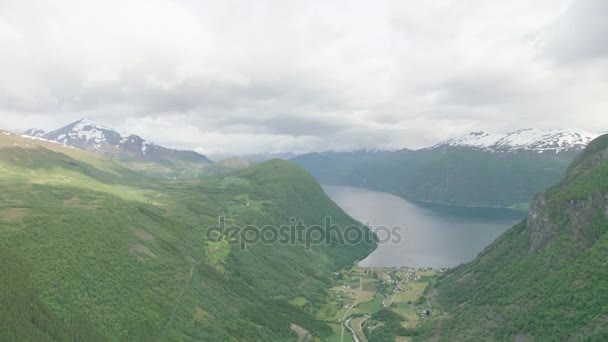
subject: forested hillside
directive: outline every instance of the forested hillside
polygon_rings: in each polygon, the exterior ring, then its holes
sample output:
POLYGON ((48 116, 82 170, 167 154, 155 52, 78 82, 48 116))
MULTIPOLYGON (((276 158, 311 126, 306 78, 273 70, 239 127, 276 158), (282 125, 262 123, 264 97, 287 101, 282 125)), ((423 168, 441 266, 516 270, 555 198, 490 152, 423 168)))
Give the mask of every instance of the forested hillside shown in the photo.
POLYGON ((317 183, 307 172, 288 162, 270 161, 223 177, 188 181, 163 181, 145 176, 117 162, 101 158, 87 152, 47 142, 27 139, 3 132, 0 136, 0 269, 4 277, 0 287, 0 306, 4 308, 0 322, 0 340, 210 340, 220 341, 255 340, 296 340, 297 336, 291 326, 295 324, 321 339, 331 333, 331 327, 289 303, 291 298, 304 297, 322 306, 332 272, 361 258, 373 248, 373 244, 314 246, 307 252, 302 245, 250 245, 245 251, 225 240, 210 240, 205 233, 209 227, 218 224, 218 216, 224 216, 230 224, 244 225, 289 224, 292 217, 304 220, 305 224, 322 224, 326 215, 342 227, 356 223, 326 197, 317 183))
POLYGON ((462 340, 536 340, 540 341, 575 340, 604 341, 608 339, 608 134, 594 140, 572 164, 561 182, 535 197, 528 218, 508 231, 488 247, 473 261, 444 273, 427 291, 427 298, 444 312, 442 316, 427 323, 419 340, 436 339, 447 341, 462 340))
POLYGON ((534 195, 558 181, 578 152, 542 153, 522 151, 504 153, 458 148, 447 151, 439 150, 421 150, 417 151, 403 150, 391 152, 363 153, 314 153, 299 156, 291 160, 307 169, 322 183, 357 186, 393 193, 410 200, 464 206, 492 206, 526 208, 534 195))

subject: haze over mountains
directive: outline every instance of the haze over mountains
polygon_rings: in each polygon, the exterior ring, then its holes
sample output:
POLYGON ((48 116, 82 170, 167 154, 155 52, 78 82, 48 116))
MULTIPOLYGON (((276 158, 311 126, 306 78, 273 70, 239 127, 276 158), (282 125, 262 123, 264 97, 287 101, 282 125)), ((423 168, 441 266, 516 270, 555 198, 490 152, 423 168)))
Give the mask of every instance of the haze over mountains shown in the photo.
MULTIPOLYGON (((106 156, 123 160, 131 160, 135 159, 143 161, 170 162, 175 154, 180 159, 204 163, 211 163, 210 159, 198 152, 179 150, 162 147, 133 134, 125 134, 87 119, 81 119, 58 129, 48 132, 32 127, 21 134, 45 139, 71 146, 100 153, 106 156)), ((453 138, 419 150, 470 149, 495 152, 513 152, 528 151, 540 153, 549 152, 556 153, 581 150, 594 138, 600 134, 593 133, 578 129, 562 129, 544 130, 529 128, 503 134, 497 134, 480 131, 453 138)), ((271 159, 290 159, 298 156, 291 152, 238 155, 227 153, 218 152, 213 155, 215 161, 237 157, 245 161, 254 162, 260 162, 271 159)), ((386 150, 373 148, 350 151, 356 153, 393 152, 397 150, 386 150)), ((329 150, 322 154, 340 153, 329 150)), ((403 151, 410 150, 405 147, 398 150, 403 151)))
POLYGON ((32 128, 23 134, 90 151, 128 163, 133 167, 148 174, 168 178, 189 179, 216 175, 247 167, 251 164, 277 158, 290 160, 307 169, 322 183, 361 186, 376 190, 391 192, 412 200, 464 206, 490 206, 511 207, 525 209, 535 193, 560 179, 567 165, 597 134, 575 129, 556 129, 552 130, 524 129, 505 134, 493 134, 482 132, 475 132, 414 151, 406 148, 395 150, 364 149, 347 152, 335 152, 331 151, 305 154, 296 156, 290 153, 273 153, 249 155, 228 158, 215 163, 200 153, 166 148, 147 141, 136 135, 127 135, 89 120, 83 119, 48 133, 32 128), (491 195, 488 190, 496 192, 491 195))
POLYGON ((390 192, 411 200, 461 206, 477 206, 525 208, 535 194, 559 180, 572 160, 597 135, 580 130, 551 130, 525 129, 506 134, 472 133, 445 141, 428 148, 417 150, 376 151, 372 150, 363 150, 351 152, 331 152, 313 153, 297 156, 291 160, 310 171, 320 182, 329 184, 359 186, 375 190, 390 192))
POLYGON ((133 134, 128 135, 120 133, 112 129, 95 123, 87 119, 82 119, 47 133, 42 130, 34 128, 25 131, 22 135, 37 137, 57 142, 62 144, 96 152, 106 156, 116 158, 122 160, 131 160, 150 161, 164 163, 172 163, 178 160, 193 162, 210 163, 210 160, 202 154, 192 151, 185 151, 166 148, 145 140, 138 136, 133 134))
POLYGON ((217 168, 211 167, 212 161, 205 156, 197 152, 167 148, 148 141, 137 135, 120 133, 115 130, 96 123, 87 119, 82 119, 50 132, 34 128, 29 129, 22 134, 25 136, 47 140, 96 153, 106 157, 116 159, 128 163, 135 168, 153 175, 168 177, 190 178, 201 176, 205 173, 217 173, 217 168))

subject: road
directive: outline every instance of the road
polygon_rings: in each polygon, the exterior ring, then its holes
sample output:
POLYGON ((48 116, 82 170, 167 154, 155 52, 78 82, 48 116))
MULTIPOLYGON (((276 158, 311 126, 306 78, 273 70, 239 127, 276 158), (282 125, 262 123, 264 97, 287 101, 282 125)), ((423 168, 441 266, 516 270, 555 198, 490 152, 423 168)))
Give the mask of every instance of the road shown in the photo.
POLYGON ((343 342, 344 338, 344 331, 345 321, 350 311, 358 304, 358 300, 359 300, 361 296, 363 291, 362 286, 362 278, 359 278, 360 284, 359 293, 352 305, 349 308, 344 314, 342 320, 341 325, 342 327, 341 332, 341 336, 340 341, 343 342))

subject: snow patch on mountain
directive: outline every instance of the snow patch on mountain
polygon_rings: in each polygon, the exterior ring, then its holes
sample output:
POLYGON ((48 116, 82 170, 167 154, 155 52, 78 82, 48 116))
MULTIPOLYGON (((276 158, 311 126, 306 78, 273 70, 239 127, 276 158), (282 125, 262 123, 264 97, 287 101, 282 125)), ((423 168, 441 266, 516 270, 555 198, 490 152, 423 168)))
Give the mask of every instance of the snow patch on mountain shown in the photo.
POLYGON ((46 133, 45 131, 37 128, 31 128, 22 133, 23 136, 36 137, 41 137, 45 135, 46 133))
POLYGON ((545 130, 535 129, 523 129, 505 134, 497 134, 482 132, 473 132, 460 137, 454 138, 430 147, 429 150, 442 150, 452 148, 467 148, 495 152, 506 152, 527 151, 540 153, 549 152, 554 152, 556 153, 573 150, 582 150, 588 143, 599 135, 578 129, 570 129, 566 130, 562 129, 545 130))
POLYGON ((203 155, 193 151, 185 151, 166 148, 147 141, 136 135, 128 135, 122 134, 110 128, 97 124, 90 120, 86 119, 82 119, 66 126, 40 136, 41 130, 31 129, 24 133, 29 133, 28 137, 33 134, 37 135, 36 137, 86 150, 90 150, 112 158, 117 158, 123 160, 136 160, 169 163, 172 163, 178 160, 196 163, 210 163, 210 161, 203 155))
POLYGON ((433 146, 429 149, 433 149, 446 146, 450 146, 454 147, 458 146, 465 147, 481 148, 484 149, 489 147, 495 144, 499 140, 505 137, 507 135, 494 134, 481 131, 477 132, 472 132, 468 134, 448 140, 433 146))
POLYGON ((142 144, 141 150, 143 155, 145 155, 148 148, 154 146, 154 144, 146 141, 145 140, 142 144))
POLYGON ((58 141, 65 142, 69 139, 74 139, 83 140, 88 143, 91 142, 96 145, 99 145, 107 142, 106 133, 109 132, 113 132, 111 129, 98 125, 87 119, 82 119, 74 124, 71 128, 69 132, 60 135, 57 139, 58 141))

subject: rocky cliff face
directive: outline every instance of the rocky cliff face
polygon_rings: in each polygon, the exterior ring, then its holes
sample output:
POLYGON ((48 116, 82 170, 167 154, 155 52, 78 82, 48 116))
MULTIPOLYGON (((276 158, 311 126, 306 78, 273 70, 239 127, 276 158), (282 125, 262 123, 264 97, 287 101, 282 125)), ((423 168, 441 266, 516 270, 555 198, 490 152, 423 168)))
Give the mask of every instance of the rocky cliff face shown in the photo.
POLYGON ((602 213, 603 218, 608 219, 608 192, 591 193, 587 198, 581 199, 572 199, 564 203, 554 204, 548 201, 546 194, 539 195, 534 201, 530 209, 527 221, 527 226, 530 236, 530 240, 529 253, 533 254, 538 252, 546 247, 557 237, 566 234, 574 241, 577 247, 583 250, 591 246, 595 240, 600 237, 593 234, 586 234, 584 230, 591 224, 591 220, 597 219, 597 214, 602 213))
POLYGON ((608 219, 608 191, 601 191, 601 187, 608 183, 608 179, 603 179, 602 166, 608 159, 608 135, 604 135, 593 141, 583 153, 572 163, 562 181, 557 185, 546 192, 539 194, 532 203, 527 221, 527 225, 530 235, 530 253, 535 253, 544 248, 559 235, 566 234, 582 249, 589 247, 594 241, 594 236, 584 232, 585 227, 591 226, 592 220, 597 219, 597 215, 602 214, 604 219, 608 219))

